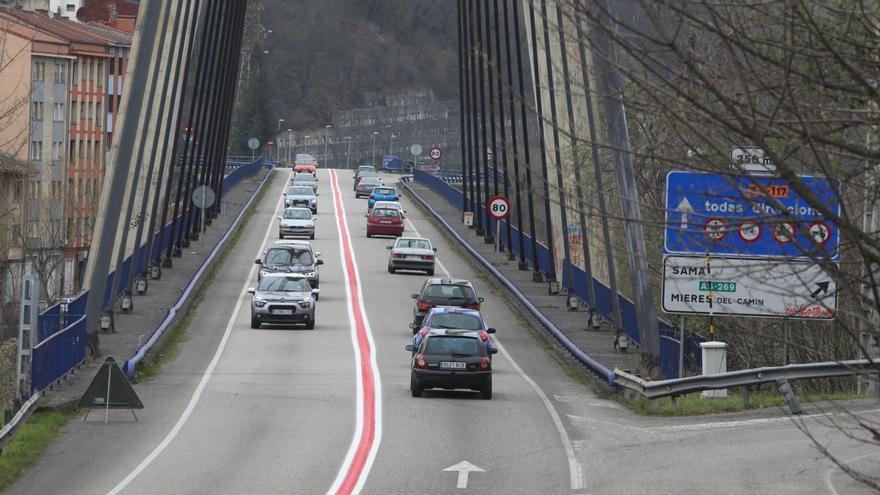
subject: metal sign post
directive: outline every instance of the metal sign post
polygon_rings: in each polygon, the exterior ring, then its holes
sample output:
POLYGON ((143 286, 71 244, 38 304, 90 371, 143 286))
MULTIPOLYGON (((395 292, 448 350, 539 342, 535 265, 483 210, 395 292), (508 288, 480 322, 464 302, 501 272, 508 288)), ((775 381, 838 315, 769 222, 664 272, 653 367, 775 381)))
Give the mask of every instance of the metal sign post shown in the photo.
POLYGON ((509 217, 510 213, 510 206, 509 199, 505 196, 500 195, 489 198, 486 204, 486 209, 488 214, 495 222, 496 229, 495 242, 496 261, 500 263, 500 228, 501 222, 509 217))
POLYGON ((206 185, 201 185, 194 190, 192 194, 192 199, 194 206, 200 208, 202 232, 206 231, 205 220, 206 209, 213 206, 216 198, 213 189, 206 185))
POLYGON ((17 361, 16 376, 17 393, 16 397, 20 400, 30 395, 32 349, 36 341, 36 333, 38 332, 40 291, 39 278, 31 273, 31 264, 27 263, 25 269, 25 273, 22 277, 17 361))
POLYGON ((255 150, 259 148, 260 144, 260 143, 259 139, 255 138, 250 138, 247 143, 252 152, 252 162, 255 161, 255 150))

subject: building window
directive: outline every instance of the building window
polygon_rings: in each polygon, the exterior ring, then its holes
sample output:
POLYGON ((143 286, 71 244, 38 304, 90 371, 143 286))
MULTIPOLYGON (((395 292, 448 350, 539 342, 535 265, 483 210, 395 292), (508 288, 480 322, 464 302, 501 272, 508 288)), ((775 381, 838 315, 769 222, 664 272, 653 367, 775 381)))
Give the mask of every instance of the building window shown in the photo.
POLYGON ((20 202, 22 198, 22 181, 17 180, 13 182, 12 192, 13 200, 17 202, 20 202))
POLYGON ((32 141, 31 146, 31 160, 42 160, 42 141, 32 141))
POLYGON ((56 122, 60 122, 64 120, 65 112, 65 107, 64 103, 54 103, 53 108, 53 120, 56 122))
POLYGON ((86 120, 87 117, 86 112, 86 106, 85 102, 79 102, 79 111, 80 109, 79 115, 79 119, 82 121, 86 120))
POLYGON ((116 59, 115 57, 111 57, 108 61, 108 75, 115 75, 116 73, 116 59))
POLYGON ((33 104, 33 109, 32 116, 33 120, 44 120, 44 102, 35 101, 33 104))
POLYGON ((34 81, 45 81, 45 62, 34 62, 32 69, 32 77, 34 81))
POLYGON ((97 76, 96 85, 100 87, 103 86, 103 78, 104 80, 103 73, 103 67, 104 69, 103 63, 98 63, 97 66, 97 76))
POLYGON ((74 4, 67 4, 66 7, 66 11, 69 13, 74 13, 76 9, 76 5, 74 4))
POLYGON ((66 82, 65 74, 66 70, 66 62, 55 62, 55 82, 62 84, 66 82))
POLYGON ((52 147, 52 159, 57 161, 62 159, 63 142, 53 142, 52 147))
POLYGON ((12 224, 9 232, 10 236, 9 239, 11 245, 16 246, 20 245, 21 235, 21 225, 17 224, 12 224))
POLYGON ((103 121, 102 116, 102 108, 103 108, 101 103, 96 103, 95 111, 96 111, 95 121, 97 126, 101 126, 103 121))

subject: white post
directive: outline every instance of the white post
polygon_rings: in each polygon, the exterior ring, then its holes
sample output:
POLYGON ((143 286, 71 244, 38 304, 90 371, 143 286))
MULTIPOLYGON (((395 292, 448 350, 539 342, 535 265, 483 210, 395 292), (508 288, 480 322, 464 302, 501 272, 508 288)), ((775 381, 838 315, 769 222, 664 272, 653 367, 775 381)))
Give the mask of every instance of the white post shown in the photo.
POLYGON ((39 325, 38 319, 39 315, 40 287, 39 280, 31 271, 31 266, 30 262, 25 262, 23 267, 24 273, 21 279, 21 297, 18 342, 17 364, 16 373, 17 398, 23 399, 30 395, 30 387, 33 379, 31 372, 32 349, 36 342, 39 325))
POLYGON ((679 366, 679 372, 678 377, 682 379, 685 375, 684 370, 685 338, 685 315, 681 315, 680 320, 680 333, 679 366))
POLYGON ((108 371, 107 386, 107 392, 105 400, 105 424, 107 424, 109 415, 110 399, 110 384, 112 375, 111 372, 111 367, 108 363, 107 367, 108 371))
MULTIPOLYGON (((711 341, 711 342, 701 342, 702 368, 702 375, 713 375, 727 372, 726 361, 726 350, 727 344, 723 342, 711 341)), ((710 398, 727 397, 727 389, 720 389, 718 390, 706 390, 701 393, 701 398, 710 398)))

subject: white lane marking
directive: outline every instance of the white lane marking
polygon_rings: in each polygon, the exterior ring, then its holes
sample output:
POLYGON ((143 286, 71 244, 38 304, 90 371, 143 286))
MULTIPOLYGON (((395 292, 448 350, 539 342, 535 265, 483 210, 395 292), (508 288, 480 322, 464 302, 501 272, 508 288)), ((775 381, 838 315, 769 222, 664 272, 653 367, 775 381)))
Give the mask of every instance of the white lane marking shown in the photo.
POLYGON ((374 463, 382 436, 382 393, 381 378, 376 357, 378 353, 375 344, 366 310, 355 252, 351 239, 351 232, 348 226, 345 207, 339 183, 331 174, 330 180, 334 207, 334 217, 336 221, 345 284, 350 331, 356 362, 357 403, 356 410, 356 427, 352 442, 335 480, 327 494, 336 494, 344 482, 359 448, 364 426, 363 383, 361 355, 348 271, 344 264, 345 249, 348 249, 352 263, 361 317, 370 349, 370 365, 373 377, 374 403, 374 436, 371 448, 362 468, 358 480, 351 493, 360 493, 374 463), (348 248, 344 245, 342 229, 344 229, 349 242, 348 248), (337 191, 339 196, 337 212, 337 191))
MULTIPOLYGON (((197 404, 217 364, 225 349, 232 329, 237 318, 257 265, 252 265, 251 269, 240 293, 234 309, 229 319, 222 338, 214 355, 192 395, 185 409, 173 427, 164 438, 147 457, 142 460, 131 472, 110 491, 107 495, 115 495, 121 492, 159 456, 176 437, 191 415, 197 404)), ((282 196, 272 215, 259 251, 261 254, 268 240, 279 211, 283 206, 283 196, 282 196)))
POLYGON ((458 472, 456 488, 461 489, 467 488, 469 472, 486 472, 485 470, 465 460, 464 460, 459 463, 442 470, 445 472, 458 472))
MULTIPOLYGON (((582 466, 577 459, 573 445, 561 419, 559 414, 546 394, 534 380, 520 367, 502 344, 496 333, 492 338, 500 352, 524 381, 528 383, 541 400, 550 415, 559 436, 568 460, 570 475, 571 490, 579 490, 584 488, 584 478, 582 466)), ((450 277, 450 273, 437 256, 436 261, 446 277, 450 277)), ((418 237, 423 237, 407 217, 406 222, 418 237)))
MULTIPOLYGON (((833 484, 832 476, 838 471, 843 472, 843 471, 839 466, 835 465, 825 472, 824 478, 825 484, 830 493, 834 495, 839 495, 833 484)), ((847 465, 860 460, 878 455, 880 455, 880 452, 870 452, 841 461, 842 464, 847 465)))

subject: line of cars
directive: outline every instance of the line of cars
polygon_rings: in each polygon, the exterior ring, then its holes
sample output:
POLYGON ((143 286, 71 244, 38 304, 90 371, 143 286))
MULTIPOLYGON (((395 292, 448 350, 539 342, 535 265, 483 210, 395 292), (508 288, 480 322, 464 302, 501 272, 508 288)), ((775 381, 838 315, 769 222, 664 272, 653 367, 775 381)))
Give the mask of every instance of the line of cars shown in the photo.
POLYGON ((413 397, 421 397, 424 390, 433 388, 478 390, 483 399, 492 399, 492 357, 498 350, 492 346, 490 336, 497 330, 487 326, 480 310, 483 298, 478 296, 472 283, 467 280, 435 277, 436 250, 428 238, 403 237, 405 213, 399 202, 399 194, 395 188, 384 185, 372 167, 362 166, 354 174, 354 189, 356 197, 369 196, 366 232, 368 238, 378 234, 396 237, 394 243, 385 247, 389 253, 387 271, 392 274, 402 270, 422 271, 429 275, 422 285, 420 291, 411 295, 414 300, 413 320, 410 324, 414 340, 405 349, 411 352, 410 375, 410 389, 413 397))

